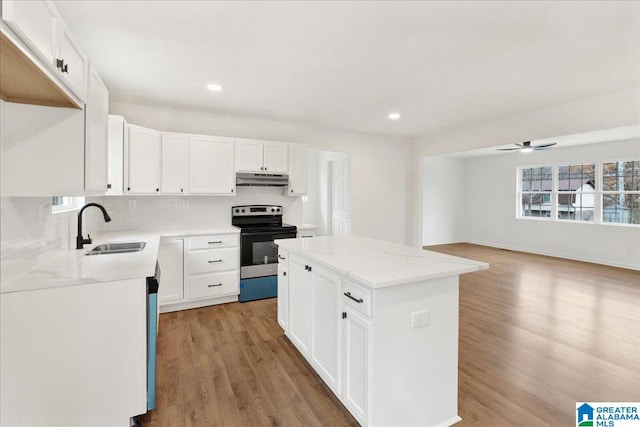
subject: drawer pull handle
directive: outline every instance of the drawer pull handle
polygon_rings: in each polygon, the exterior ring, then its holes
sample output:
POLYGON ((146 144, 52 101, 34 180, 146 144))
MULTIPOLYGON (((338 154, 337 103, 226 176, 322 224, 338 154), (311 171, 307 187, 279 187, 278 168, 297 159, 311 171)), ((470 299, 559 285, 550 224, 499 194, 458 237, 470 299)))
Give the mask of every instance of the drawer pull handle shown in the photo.
POLYGON ((286 258, 278 254, 278 259, 285 260, 286 260, 286 258))
POLYGON ((209 260, 208 263, 215 263, 222 262, 222 259, 218 259, 220 260, 209 260))
POLYGON ((208 244, 220 244, 223 242, 221 241, 209 241, 208 244))
POLYGON ((215 287, 222 286, 222 283, 217 283, 219 284, 209 284, 208 287, 210 288, 215 287))
POLYGON ((350 292, 345 292, 344 295, 349 298, 358 303, 363 303, 363 299, 361 298, 357 299, 352 296, 350 292))

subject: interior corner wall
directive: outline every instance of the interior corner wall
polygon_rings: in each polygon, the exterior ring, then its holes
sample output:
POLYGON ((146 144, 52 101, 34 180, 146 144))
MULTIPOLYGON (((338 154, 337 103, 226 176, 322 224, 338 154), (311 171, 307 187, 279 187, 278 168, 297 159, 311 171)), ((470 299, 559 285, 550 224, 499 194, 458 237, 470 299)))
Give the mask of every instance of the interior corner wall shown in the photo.
POLYGON ((582 163, 640 158, 640 139, 592 144, 525 153, 514 153, 465 158, 465 211, 461 239, 471 243, 579 260, 640 270, 640 226, 626 226, 568 221, 554 221, 516 218, 517 194, 517 170, 518 166, 557 165, 563 163, 582 163))
POLYGON ((430 156, 421 159, 422 198, 422 245, 432 245, 452 243, 458 242, 460 233, 463 223, 465 208, 465 159, 443 156, 430 156))
POLYGON ((169 131, 305 143, 311 148, 351 153, 352 179, 352 233, 399 243, 409 243, 413 233, 413 221, 406 221, 413 215, 411 190, 413 183, 413 140, 407 138, 367 134, 280 121, 215 114, 207 112, 123 103, 110 103, 110 113, 122 115, 130 123, 165 131, 169 131))

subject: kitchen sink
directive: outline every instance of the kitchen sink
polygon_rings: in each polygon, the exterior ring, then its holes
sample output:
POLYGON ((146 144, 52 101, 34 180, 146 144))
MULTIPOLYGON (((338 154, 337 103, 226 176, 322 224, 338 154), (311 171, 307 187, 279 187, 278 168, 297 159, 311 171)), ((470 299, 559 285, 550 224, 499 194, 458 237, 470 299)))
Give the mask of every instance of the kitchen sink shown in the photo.
POLYGON ((129 242, 127 243, 111 243, 99 245, 95 247, 85 255, 87 256, 92 255, 114 254, 123 253, 135 252, 142 251, 146 245, 146 242, 129 242))

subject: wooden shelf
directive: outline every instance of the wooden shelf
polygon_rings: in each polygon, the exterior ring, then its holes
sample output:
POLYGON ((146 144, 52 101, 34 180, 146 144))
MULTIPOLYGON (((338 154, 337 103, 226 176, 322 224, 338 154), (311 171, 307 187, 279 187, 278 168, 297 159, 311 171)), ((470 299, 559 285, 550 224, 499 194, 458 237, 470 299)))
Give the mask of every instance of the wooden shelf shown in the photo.
POLYGON ((41 68, 18 46, 3 32, 0 32, 0 98, 8 102, 81 109, 77 102, 53 81, 42 68, 41 68))

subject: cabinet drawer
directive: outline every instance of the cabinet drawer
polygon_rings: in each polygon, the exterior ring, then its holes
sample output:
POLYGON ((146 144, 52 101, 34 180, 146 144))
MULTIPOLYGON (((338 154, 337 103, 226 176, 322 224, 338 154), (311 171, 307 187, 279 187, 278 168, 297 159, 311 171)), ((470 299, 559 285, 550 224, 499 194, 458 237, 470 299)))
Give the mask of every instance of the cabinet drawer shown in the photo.
POLYGON ((223 248, 225 249, 220 249, 196 251, 191 251, 188 256, 189 262, 190 274, 204 273, 230 270, 239 268, 239 250, 236 248, 223 248))
POLYGON ((342 295, 341 297, 344 303, 354 308, 367 316, 371 317, 371 290, 347 280, 343 280, 342 287, 342 295))
POLYGON ((232 271, 230 272, 224 272, 192 277, 190 279, 190 298, 195 299, 219 296, 219 295, 238 294, 239 292, 239 271, 232 271))
POLYGON ((211 249, 223 247, 239 246, 239 235, 235 234, 226 234, 222 235, 214 235, 195 237, 190 238, 190 249, 211 249))

